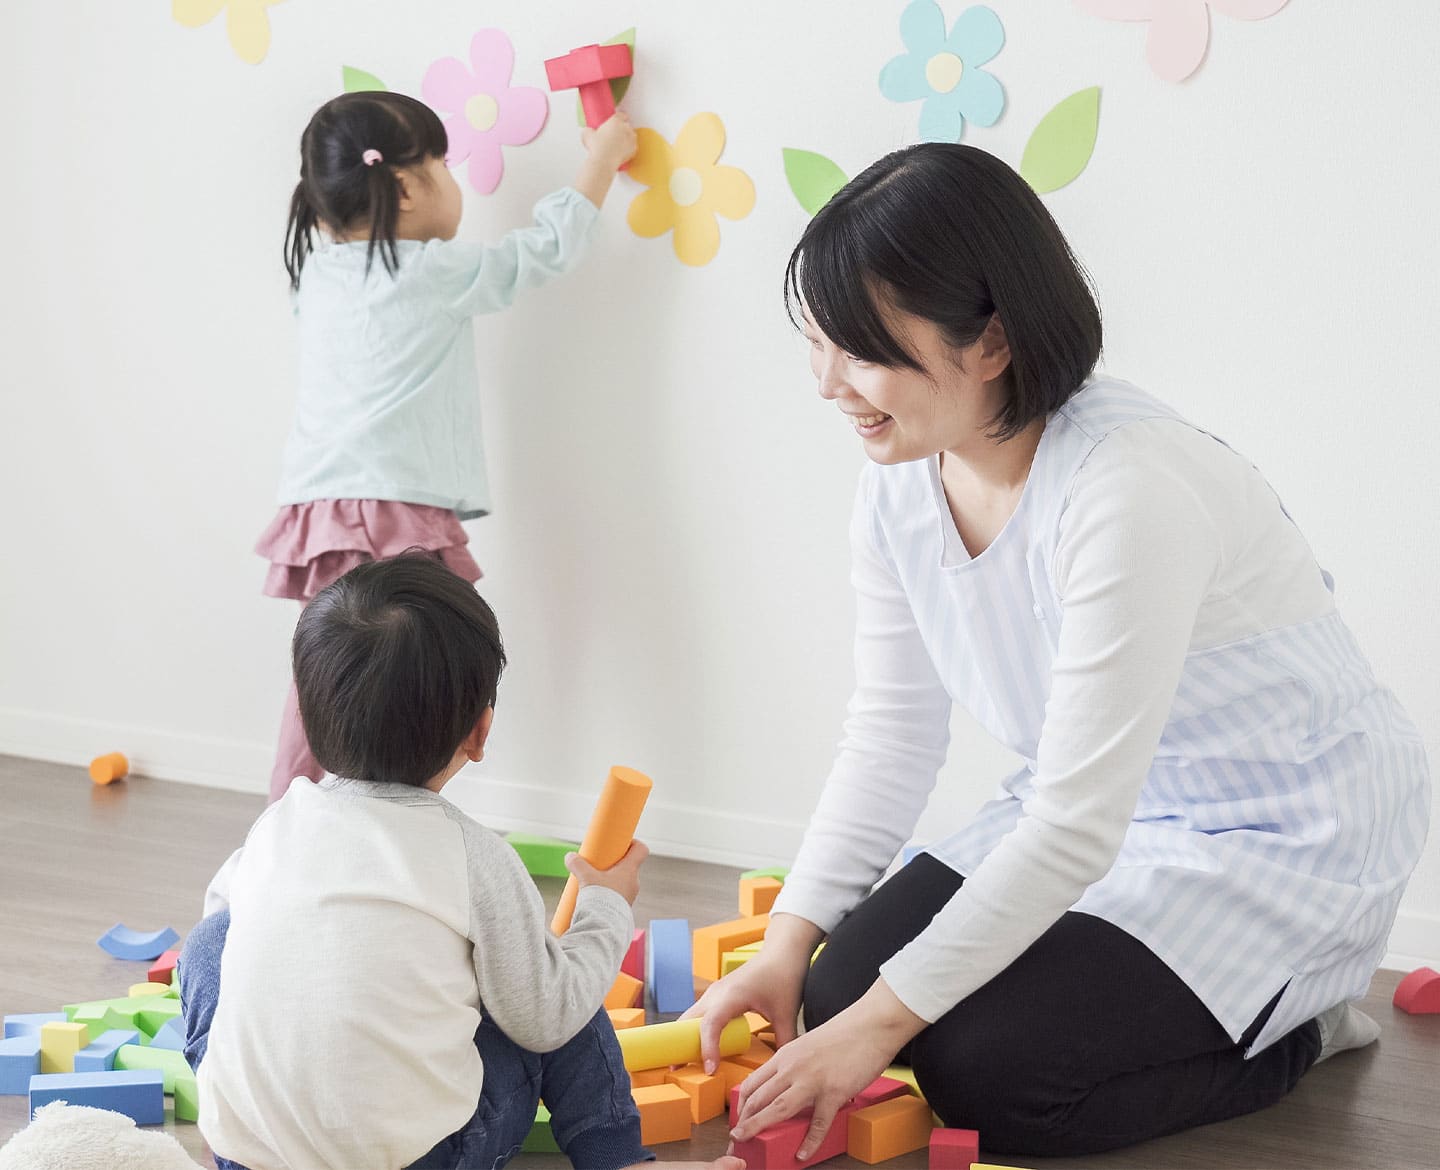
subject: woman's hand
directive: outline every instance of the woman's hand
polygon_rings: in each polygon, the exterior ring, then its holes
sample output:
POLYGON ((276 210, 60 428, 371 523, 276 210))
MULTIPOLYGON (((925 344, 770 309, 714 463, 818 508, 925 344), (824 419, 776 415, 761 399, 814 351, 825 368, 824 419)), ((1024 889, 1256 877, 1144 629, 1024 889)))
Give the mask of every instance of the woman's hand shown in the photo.
POLYGON ((707 1073, 714 1073, 720 1059, 719 1037, 727 1022, 750 1011, 756 1011, 772 1024, 778 1046, 794 1039, 804 983, 811 956, 823 935, 817 926, 794 915, 778 914, 771 919, 761 951, 733 973, 712 984, 681 1018, 703 1017, 701 1029, 701 1057, 707 1073))
POLYGON ((877 980, 864 997, 828 1022, 785 1045, 740 1085, 738 1121, 731 1133, 732 1141, 744 1141, 809 1108, 813 1113, 811 1124, 796 1153, 797 1160, 804 1160, 818 1149, 841 1107, 881 1075, 905 1044, 927 1026, 927 1021, 908 1010, 882 980, 877 980))

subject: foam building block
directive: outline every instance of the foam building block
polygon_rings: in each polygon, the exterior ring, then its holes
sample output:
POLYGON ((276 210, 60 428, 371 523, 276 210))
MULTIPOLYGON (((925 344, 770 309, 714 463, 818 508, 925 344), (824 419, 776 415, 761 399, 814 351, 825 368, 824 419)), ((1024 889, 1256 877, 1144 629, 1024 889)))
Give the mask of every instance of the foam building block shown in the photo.
MULTIPOLYGON (((631 1072, 697 1063, 701 1060, 700 1027, 702 1022, 699 1017, 629 1029, 616 1033, 626 1069, 631 1072)), ((750 1046, 750 1029, 743 1017, 737 1017, 726 1024, 720 1035, 719 1048, 721 1057, 733 1057, 750 1046)))
POLYGON ((1397 986, 1393 1000, 1394 1006, 1411 1014, 1425 1014, 1440 1013, 1440 974, 1428 967, 1419 967, 1403 978, 1397 986))
POLYGON ((636 1070, 628 1072, 632 1088, 641 1087, 650 1087, 668 1083, 669 1070, 665 1067, 655 1069, 636 1070))
POLYGON ((646 1145, 662 1144, 667 1142, 688 1140, 691 1136, 691 1098, 679 1087, 669 1083, 652 1086, 633 1088, 632 1094, 641 1116, 641 1141, 646 1145))
POLYGON ((143 1033, 142 1043, 146 1043, 167 1019, 180 1014, 181 1009, 177 997, 165 996, 131 997, 66 1005, 62 1008, 66 1017, 73 1022, 87 1023, 92 1034, 115 1029, 135 1029, 143 1033))
POLYGON ((617 1009, 643 1007, 644 993, 644 983, 622 971, 617 974, 615 982, 605 997, 603 1004, 606 1009, 617 1009))
POLYGON ((4 1020, 4 1039, 32 1035, 38 1038, 42 1026, 47 1023, 60 1022, 67 1022, 70 1018, 68 1014, 62 1013, 32 1013, 5 1015, 4 1020))
POLYGON ((713 981, 721 977, 721 958, 726 951, 734 951, 737 947, 763 939, 769 920, 768 913, 707 926, 695 930, 692 937, 692 952, 693 972, 696 977, 713 981))
POLYGON ((979 1133, 973 1130, 946 1128, 937 1128, 930 1134, 928 1154, 928 1170, 969 1170, 979 1157, 979 1133))
POLYGON ((547 80, 552 91, 570 88, 578 89, 587 127, 594 129, 615 113, 614 97, 609 83, 611 79, 630 76, 634 68, 629 44, 620 43, 607 45, 592 44, 574 50, 565 56, 544 61, 547 80))
POLYGON ((150 1040, 151 1047, 183 1052, 185 1045, 185 1023, 182 1017, 178 1016, 167 1019, 150 1040))
POLYGON ((924 1096, 920 1089, 912 1068, 906 1065, 892 1065, 885 1070, 884 1077, 904 1082, 909 1088, 911 1094, 924 1100, 924 1096))
POLYGON ((89 775, 94 783, 103 786, 125 777, 128 773, 129 763, 125 755, 119 752, 111 752, 92 759, 89 765, 89 775))
POLYGON ((646 933, 645 929, 641 928, 635 931, 629 947, 621 965, 621 971, 637 979, 644 981, 646 977, 646 962, 645 945, 646 933))
POLYGON ((741 880, 763 877, 770 877, 783 883, 788 876, 788 869, 783 867, 772 867, 770 868, 762 868, 746 871, 741 874, 741 880))
POLYGON ((179 939, 179 935, 169 927, 148 933, 135 931, 118 923, 98 939, 98 945, 116 958, 137 961, 152 961, 158 958, 179 939))
POLYGON ((645 984, 651 989, 655 1010, 662 1013, 682 1012, 694 1003, 694 983, 691 971, 691 941, 688 921, 684 919, 660 919, 650 921, 647 943, 645 984))
POLYGON ((680 1088, 689 1096, 691 1104, 691 1119, 694 1124, 701 1124, 721 1115, 725 1110, 726 1093, 723 1079, 717 1075, 706 1074, 700 1065, 682 1067, 667 1074, 667 1082, 680 1088))
POLYGON ((767 1044, 757 1038, 752 1037, 749 1045, 746 1050, 732 1055, 727 1053, 733 1062, 752 1070, 758 1068, 774 1056, 774 1050, 767 1044))
POLYGON ((607 1013, 615 1030, 620 1030, 638 1027, 645 1025, 645 1013, 643 1007, 634 1007, 632 1008, 608 1009, 607 1013))
POLYGON ((521 1153, 562 1153, 554 1137, 551 1115, 547 1107, 542 1102, 537 1105, 536 1117, 528 1134, 522 1143, 521 1153))
POLYGON ((151 965, 147 973, 147 980, 151 983, 161 984, 167 987, 172 984, 179 954, 178 950, 168 949, 151 965))
POLYGON ((162 996, 168 993, 170 986, 168 982, 163 984, 147 982, 130 985, 128 993, 129 998, 162 996))
POLYGON ((89 1043, 88 1027, 84 1023, 62 1022, 51 1022, 42 1025, 40 1036, 40 1074, 70 1073, 74 1071, 74 1058, 77 1052, 89 1043))
POLYGON ((117 1051, 123 1044, 140 1044, 140 1035, 138 1031, 117 1029, 104 1032, 76 1053, 73 1062, 73 1071, 78 1072, 112 1071, 117 1051))
POLYGON ((846 1153, 845 1112, 842 1108, 819 1147, 803 1163, 794 1157, 811 1124, 811 1113, 807 1111, 779 1123, 748 1140, 734 1142, 733 1154, 745 1160, 747 1170, 797 1170, 846 1153))
MULTIPOLYGON (((612 867, 626 854, 632 842, 643 809, 653 787, 653 780, 634 769, 615 765, 610 770, 578 852, 590 864, 602 870, 612 867)), ((563 891, 551 923, 552 932, 562 934, 569 928, 579 891, 578 879, 571 875, 563 891)), ((628 46, 621 45, 625 49, 628 58, 628 46)), ((607 82, 604 87, 609 93, 607 82)))
POLYGON ((125 1071, 157 1070, 162 1073, 164 1093, 174 1093, 177 1079, 192 1076, 193 1072, 182 1053, 173 1050, 133 1045, 123 1045, 116 1051, 114 1069, 125 1071))
POLYGON ((774 877, 763 876, 754 878, 742 878, 739 883, 738 909, 741 917, 750 917, 761 914, 768 914, 776 898, 783 887, 783 883, 774 877))
POLYGON ((563 862, 566 854, 579 851, 579 844, 555 838, 538 836, 517 832, 508 832, 504 839, 515 849, 526 869, 532 876, 567 878, 571 875, 563 862))
POLYGON ((93 1037, 113 1030, 126 1030, 137 1026, 134 1022, 134 1012, 124 1013, 108 1003, 93 1003, 95 1004, 74 1005, 74 1012, 67 1012, 71 1022, 84 1023, 93 1037))
POLYGON ((185 1075, 177 1074, 174 1079, 173 1098, 174 1117, 178 1121, 198 1122, 199 1110, 199 1094, 197 1080, 193 1073, 185 1075))
POLYGON ((139 1125, 161 1125, 165 1121, 163 1078, 159 1070, 135 1070, 39 1075, 32 1078, 29 1089, 29 1108, 32 1114, 43 1105, 59 1100, 75 1105, 88 1106, 125 1114, 139 1125))
POLYGON ((982 1164, 977 1162, 972 1164, 969 1170, 1025 1170, 1025 1168, 1009 1166, 1004 1166, 997 1164, 982 1164))
MULTIPOLYGON (((843 1132, 846 1112, 865 1108, 878 1103, 908 1094, 908 1087, 902 1082, 882 1076, 855 1097, 838 1113, 834 1126, 843 1132)), ((729 1124, 733 1128, 739 1121, 738 1084, 728 1089, 729 1111, 729 1124)))
POLYGON ((40 1038, 38 1033, 27 1033, 0 1040, 0 1095, 23 1095, 28 1094, 30 1079, 40 1073, 40 1038))
POLYGON ((914 1151, 927 1148, 933 1125, 931 1110, 923 1100, 906 1094, 853 1112, 848 1115, 847 1151, 853 1157, 871 1166, 914 1151))
POLYGON ((725 1084, 727 1094, 736 1086, 745 1080, 754 1070, 746 1066, 738 1064, 731 1060, 722 1059, 717 1066, 716 1074, 722 1078, 725 1084))

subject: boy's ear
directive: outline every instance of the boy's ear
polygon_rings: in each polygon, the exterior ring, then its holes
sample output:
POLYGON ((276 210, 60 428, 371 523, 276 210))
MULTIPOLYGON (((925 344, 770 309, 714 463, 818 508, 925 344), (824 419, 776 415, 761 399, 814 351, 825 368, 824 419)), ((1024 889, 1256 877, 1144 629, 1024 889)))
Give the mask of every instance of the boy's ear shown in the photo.
POLYGON ((493 723, 494 715, 494 706, 489 706, 482 713, 475 726, 463 742, 461 746, 469 760, 473 762, 478 762, 483 759, 485 745, 493 723))

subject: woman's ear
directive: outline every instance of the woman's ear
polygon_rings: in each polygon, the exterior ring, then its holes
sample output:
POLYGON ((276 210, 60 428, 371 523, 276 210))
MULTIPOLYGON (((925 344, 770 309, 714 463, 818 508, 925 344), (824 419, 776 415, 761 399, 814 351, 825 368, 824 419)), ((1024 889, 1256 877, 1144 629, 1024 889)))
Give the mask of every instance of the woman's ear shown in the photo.
POLYGON ((984 380, 989 381, 1001 376, 1010 365, 1011 357, 1009 342, 1004 327, 997 314, 992 314, 978 341, 980 373, 984 380))

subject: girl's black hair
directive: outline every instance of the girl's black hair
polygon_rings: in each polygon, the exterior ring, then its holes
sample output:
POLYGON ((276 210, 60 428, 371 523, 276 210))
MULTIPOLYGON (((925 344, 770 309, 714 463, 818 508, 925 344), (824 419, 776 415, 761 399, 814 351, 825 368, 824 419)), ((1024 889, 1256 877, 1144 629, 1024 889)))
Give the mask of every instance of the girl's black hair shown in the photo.
POLYGON ((1008 400, 993 420, 992 438, 1007 440, 1063 404, 1092 372, 1103 345, 1100 313, 1088 278, 1050 214, 1028 184, 994 155, 966 145, 926 143, 899 150, 880 159, 838 192, 813 218, 791 255, 785 273, 786 310, 798 328, 804 309, 833 344, 859 359, 892 368, 923 369, 920 362, 886 325, 880 307, 891 307, 936 323, 948 342, 959 349, 978 340, 993 315, 1001 321, 1009 343, 1008 400))
POLYGON ((448 147, 446 131, 438 116, 424 103, 400 93, 368 91, 341 95, 325 103, 312 117, 301 139, 301 178, 292 196, 285 246, 285 262, 292 288, 298 289, 302 267, 313 248, 313 234, 322 224, 335 231, 362 221, 370 224, 367 271, 378 250, 388 273, 398 269, 395 239, 400 190, 395 168, 420 166, 429 158, 444 158, 448 147), (363 156, 367 150, 378 151, 382 160, 368 165, 363 156))
POLYGON ((446 767, 487 708, 493 706, 506 659, 495 614, 473 588, 428 552, 414 548, 397 557, 359 565, 318 593, 302 612, 292 641, 292 664, 303 726, 314 756, 327 771, 344 778, 422 786, 446 767))

